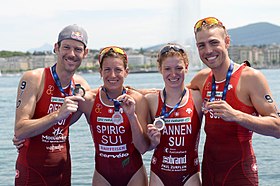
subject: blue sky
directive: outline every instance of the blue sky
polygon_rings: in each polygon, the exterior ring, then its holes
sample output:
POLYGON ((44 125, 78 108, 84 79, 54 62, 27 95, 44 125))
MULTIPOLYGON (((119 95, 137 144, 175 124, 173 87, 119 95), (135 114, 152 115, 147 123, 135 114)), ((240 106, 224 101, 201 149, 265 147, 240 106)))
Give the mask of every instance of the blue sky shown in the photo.
POLYGON ((236 0, 232 1, 224 0, 122 0, 82 0, 78 1, 70 0, 9 0, 2 4, 0 8, 0 33, 1 35, 0 50, 22 51, 26 51, 32 48, 37 48, 46 43, 53 45, 56 42, 57 36, 61 29, 67 25, 76 23, 82 26, 88 31, 89 39, 89 48, 98 49, 108 45, 115 45, 134 48, 147 47, 176 40, 180 34, 188 32, 192 37, 192 27, 196 20, 208 16, 214 16, 219 18, 227 28, 234 28, 258 22, 268 22, 280 26, 280 0, 236 0))

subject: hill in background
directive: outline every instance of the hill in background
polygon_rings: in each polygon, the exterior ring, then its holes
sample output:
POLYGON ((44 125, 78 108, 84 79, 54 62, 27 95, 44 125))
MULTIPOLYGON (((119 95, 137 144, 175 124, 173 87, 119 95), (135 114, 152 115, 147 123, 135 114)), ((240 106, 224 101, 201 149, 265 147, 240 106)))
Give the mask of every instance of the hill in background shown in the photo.
MULTIPOLYGON (((228 30, 229 34, 231 37, 231 45, 246 45, 244 46, 261 45, 280 44, 280 26, 265 22, 260 22, 258 23, 250 24, 248 25, 228 30)), ((53 46, 49 44, 45 44, 41 46, 41 47, 28 50, 29 52, 40 51, 51 51, 53 50, 53 46)), ((145 50, 153 50, 157 51, 165 44, 160 44, 156 45, 153 45, 150 47, 145 48, 145 50)))
POLYGON ((228 31, 230 36, 231 36, 231 45, 244 45, 248 46, 257 45, 265 45, 276 44, 280 44, 280 26, 265 22, 259 22, 261 23, 257 23, 251 24, 233 29, 229 29, 228 31))
MULTIPOLYGON (((259 22, 261 23, 256 23, 232 29, 228 29, 228 32, 231 38, 231 45, 241 45, 248 46, 259 45, 263 45, 280 44, 280 26, 265 22, 259 22)), ((158 44, 160 45, 156 45, 146 48, 146 50, 151 50, 158 51, 165 44, 158 44)))

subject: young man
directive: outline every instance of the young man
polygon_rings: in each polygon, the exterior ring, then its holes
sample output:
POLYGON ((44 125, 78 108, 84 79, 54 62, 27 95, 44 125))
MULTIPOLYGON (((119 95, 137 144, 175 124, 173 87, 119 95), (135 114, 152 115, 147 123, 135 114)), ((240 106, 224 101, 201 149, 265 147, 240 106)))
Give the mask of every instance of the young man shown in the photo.
POLYGON ((258 185, 258 177, 256 160, 252 145, 252 132, 280 138, 280 113, 275 102, 273 100, 267 81, 262 73, 245 65, 240 65, 235 63, 229 58, 228 51, 230 44, 230 39, 226 29, 220 21, 212 16, 198 21, 195 25, 194 30, 196 42, 200 57, 203 63, 210 68, 201 70, 191 81, 190 88, 199 89, 205 102, 202 108, 205 115, 205 126, 206 138, 202 166, 202 184, 219 186, 222 185, 258 185))
POLYGON ((89 51, 86 47, 87 43, 87 34, 85 30, 77 25, 71 25, 64 28, 59 34, 57 43, 54 46, 54 51, 57 55, 57 63, 51 67, 43 69, 37 69, 25 72, 20 80, 18 88, 16 112, 15 125, 15 137, 20 140, 26 139, 24 145, 20 150, 16 164, 16 170, 15 185, 71 185, 71 163, 69 150, 69 127, 72 114, 76 112, 78 107, 78 101, 85 100, 80 96, 73 96, 75 88, 81 87, 75 85, 79 84, 87 90, 89 86, 83 78, 74 74, 89 51))

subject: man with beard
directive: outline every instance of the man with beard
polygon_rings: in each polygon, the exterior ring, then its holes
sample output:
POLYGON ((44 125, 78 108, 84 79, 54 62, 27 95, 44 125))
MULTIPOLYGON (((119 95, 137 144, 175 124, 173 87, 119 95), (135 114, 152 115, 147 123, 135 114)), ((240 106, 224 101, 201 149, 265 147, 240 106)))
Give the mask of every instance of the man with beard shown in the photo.
MULTIPOLYGON (((15 185, 71 185, 71 165, 69 143, 69 126, 71 122, 72 114, 76 112, 78 107, 78 101, 85 100, 79 95, 74 96, 74 92, 82 86, 86 91, 90 87, 83 78, 74 74, 89 51, 86 47, 87 43, 87 33, 83 28, 77 25, 69 25, 62 30, 59 34, 57 43, 54 46, 54 51, 57 56, 57 62, 51 67, 32 70, 24 73, 19 83, 17 96, 17 100, 15 124, 15 138, 21 140, 25 139, 23 146, 19 150, 18 157, 16 163, 16 170, 15 185)), ((81 115, 77 112, 78 117, 81 115)))

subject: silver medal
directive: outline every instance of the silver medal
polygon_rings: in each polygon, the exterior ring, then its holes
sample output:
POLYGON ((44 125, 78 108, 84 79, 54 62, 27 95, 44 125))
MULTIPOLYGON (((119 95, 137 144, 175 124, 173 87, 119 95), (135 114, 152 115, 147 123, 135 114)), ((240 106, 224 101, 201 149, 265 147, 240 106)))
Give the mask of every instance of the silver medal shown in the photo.
POLYGON ((163 118, 159 117, 157 117, 157 119, 156 117, 153 123, 153 124, 159 131, 163 129, 165 126, 165 122, 163 118))
POLYGON ((112 122, 117 125, 121 124, 123 122, 123 118, 119 111, 115 111, 113 115, 112 116, 112 122))
POLYGON ((74 95, 77 96, 77 95, 83 97, 84 97, 85 93, 85 91, 83 87, 79 84, 76 84, 75 87, 74 91, 74 95))

